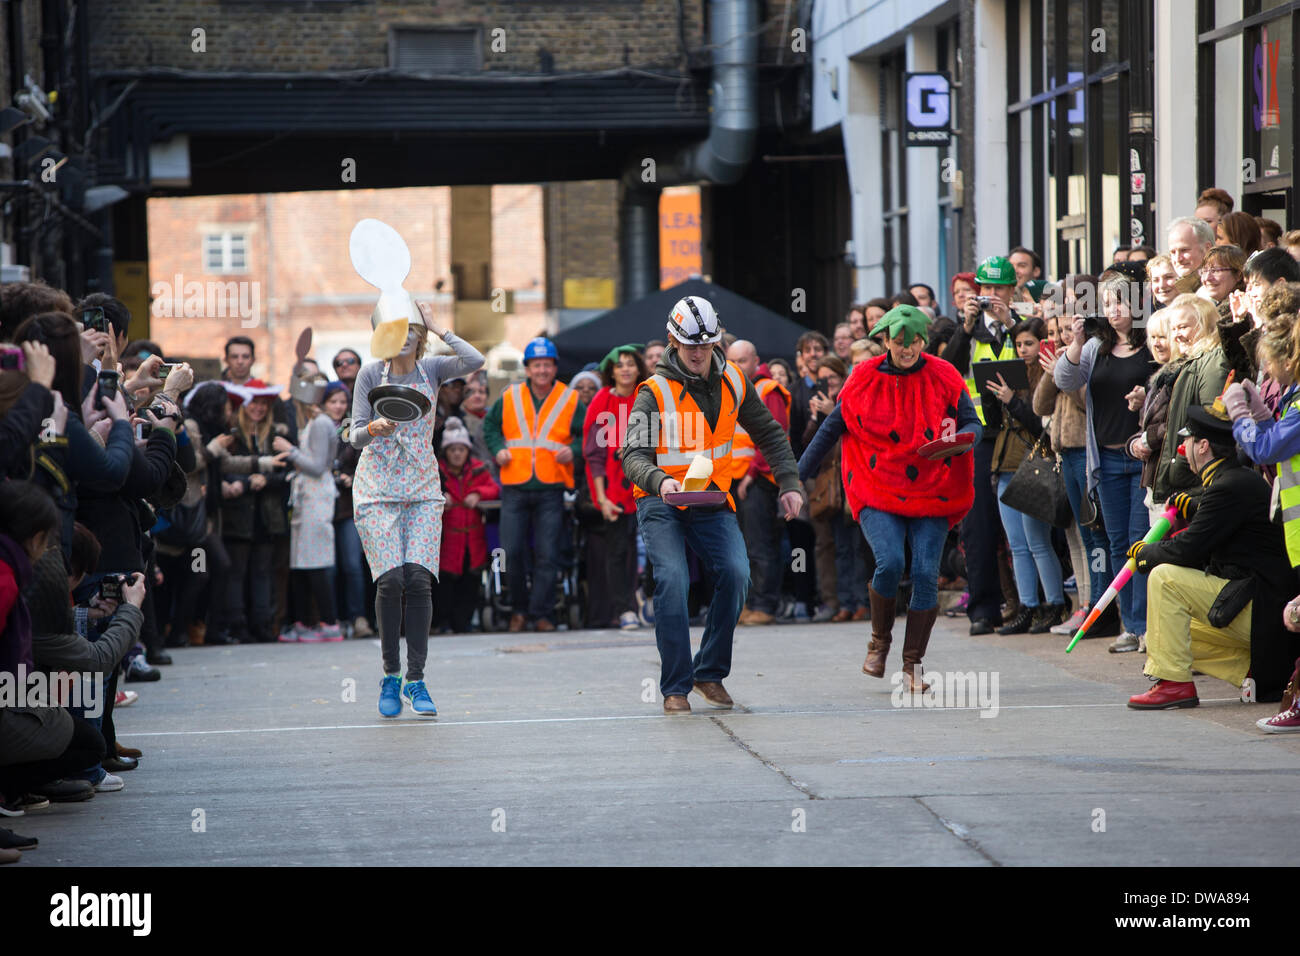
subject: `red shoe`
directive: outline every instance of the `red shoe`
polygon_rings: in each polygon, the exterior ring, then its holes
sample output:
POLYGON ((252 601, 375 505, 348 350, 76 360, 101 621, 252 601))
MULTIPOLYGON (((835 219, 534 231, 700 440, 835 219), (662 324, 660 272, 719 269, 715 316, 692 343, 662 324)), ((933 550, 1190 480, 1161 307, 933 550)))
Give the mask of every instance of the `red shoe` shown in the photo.
POLYGON ((1134 709, 1163 709, 1195 707, 1199 702, 1194 682, 1177 682, 1159 679, 1147 693, 1131 697, 1128 702, 1128 707, 1134 709))
POLYGON ((1257 727, 1267 733, 1295 733, 1300 732, 1300 700, 1292 702, 1290 706, 1273 717, 1257 720, 1257 727))

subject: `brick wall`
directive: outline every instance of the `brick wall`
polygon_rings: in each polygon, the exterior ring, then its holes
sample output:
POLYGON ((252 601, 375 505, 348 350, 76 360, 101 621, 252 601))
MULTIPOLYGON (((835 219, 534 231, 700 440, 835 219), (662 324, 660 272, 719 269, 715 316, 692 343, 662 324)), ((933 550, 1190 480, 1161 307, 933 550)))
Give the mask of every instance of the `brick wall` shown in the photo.
MULTIPOLYGON (((548 50, 558 71, 601 69, 624 65, 624 45, 630 65, 680 64, 676 0, 509 0, 427 3, 378 0, 354 3, 232 3, 221 0, 116 0, 92 5, 91 61, 95 70, 164 67, 210 72, 247 70, 296 71, 375 69, 387 67, 390 26, 481 26, 486 69, 526 72, 539 71, 539 50, 548 50), (505 52, 491 51, 491 30, 505 29, 505 52), (206 53, 192 52, 192 30, 205 30, 206 53)), ((684 0, 687 43, 695 46, 701 34, 702 0, 684 0)))
MULTIPOLYGON (((438 3, 383 0, 347 3, 246 3, 223 0, 114 0, 92 5, 91 57, 93 70, 163 67, 203 71, 302 71, 376 69, 389 66, 389 28, 405 26, 480 27, 485 69, 538 73, 542 49, 550 53, 556 71, 597 70, 629 65, 681 66, 683 61, 678 31, 678 0, 447 0, 438 3), (492 50, 492 30, 504 29, 505 51, 492 50), (192 51, 194 29, 204 30, 205 53, 192 51)), ((796 26, 796 0, 764 0, 759 15, 766 18, 761 41, 767 52, 784 45, 786 62, 790 55, 790 30, 796 26)), ((704 15, 706 0, 682 0, 686 47, 694 51, 707 44, 704 15)))
MULTIPOLYGON (((546 185, 547 298, 550 308, 563 308, 563 279, 568 278, 608 278, 617 280, 619 273, 618 184, 611 180, 553 183, 546 185)), ((615 302, 619 301, 619 293, 616 285, 615 302)))

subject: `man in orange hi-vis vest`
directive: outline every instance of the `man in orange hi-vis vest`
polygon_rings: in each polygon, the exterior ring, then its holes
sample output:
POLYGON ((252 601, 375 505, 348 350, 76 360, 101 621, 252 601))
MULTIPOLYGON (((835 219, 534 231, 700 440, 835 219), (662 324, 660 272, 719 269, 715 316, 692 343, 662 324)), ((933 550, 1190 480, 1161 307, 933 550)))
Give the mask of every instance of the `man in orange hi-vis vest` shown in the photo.
POLYGON ((661 496, 681 490, 689 468, 698 455, 711 460, 712 472, 707 488, 729 493, 734 472, 733 450, 737 425, 742 426, 771 467, 779 492, 779 501, 787 521, 798 514, 804 503, 795 461, 785 433, 739 368, 726 360, 718 346, 723 333, 713 306, 701 296, 686 296, 673 307, 668 320, 669 345, 652 376, 641 385, 629 416, 623 456, 624 473, 633 482, 639 526, 655 575, 654 607, 656 639, 661 659, 661 690, 665 714, 690 714, 687 696, 694 689, 712 708, 730 709, 734 702, 721 683, 730 673, 733 633, 745 600, 751 570, 730 493, 723 504, 684 507, 668 504, 661 496), (686 553, 688 545, 713 579, 714 589, 699 653, 691 657, 688 603, 689 576, 686 553))
POLYGON ((506 557, 506 574, 512 607, 509 631, 522 632, 530 621, 539 632, 555 630, 556 585, 560 571, 560 546, 565 527, 563 492, 574 487, 575 466, 580 460, 585 408, 574 389, 556 381, 559 354, 550 339, 534 338, 525 347, 524 362, 528 380, 505 390, 484 417, 483 438, 500 468, 501 499, 500 534, 506 557), (531 525, 535 547, 531 594, 527 585, 528 537, 531 525))
MULTIPOLYGON (((781 527, 778 520, 778 487, 770 466, 747 432, 738 424, 733 443, 733 495, 737 503, 737 516, 746 545, 750 565, 751 579, 746 608, 737 622, 744 626, 772 624, 775 620, 780 598, 783 567, 781 559, 781 527)), ((776 421, 788 433, 791 396, 787 389, 766 375, 759 377, 759 357, 755 346, 747 340, 737 339, 727 351, 728 360, 740 368, 776 421)))

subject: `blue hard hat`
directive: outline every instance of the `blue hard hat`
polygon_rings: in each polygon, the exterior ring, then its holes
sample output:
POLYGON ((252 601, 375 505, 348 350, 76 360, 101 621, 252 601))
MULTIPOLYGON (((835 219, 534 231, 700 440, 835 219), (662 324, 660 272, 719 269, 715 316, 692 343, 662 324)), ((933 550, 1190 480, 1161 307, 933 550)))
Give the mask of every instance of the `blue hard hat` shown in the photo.
POLYGON ((549 358, 558 361, 558 352, 554 343, 547 338, 539 337, 528 341, 524 351, 524 362, 537 358, 549 358))

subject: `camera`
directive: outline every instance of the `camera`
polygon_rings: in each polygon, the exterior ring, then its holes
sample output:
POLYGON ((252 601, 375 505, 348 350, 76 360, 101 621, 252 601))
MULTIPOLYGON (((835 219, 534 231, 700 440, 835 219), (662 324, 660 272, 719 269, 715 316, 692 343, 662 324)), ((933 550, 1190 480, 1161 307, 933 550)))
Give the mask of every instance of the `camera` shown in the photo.
POLYGON ((178 363, 162 363, 157 370, 157 375, 159 379, 165 383, 170 372, 175 368, 176 368, 178 363))
POLYGON ((85 329, 100 332, 109 332, 109 323, 106 317, 104 308, 101 306, 83 310, 81 318, 82 323, 85 329))
POLYGON ((122 588, 127 580, 127 576, 122 574, 110 574, 101 579, 99 587, 99 597, 103 600, 112 600, 120 603, 122 599, 122 588))
POLYGON ((1096 315, 1088 315, 1084 317, 1084 334, 1086 338, 1092 338, 1100 335, 1103 327, 1104 320, 1102 316, 1096 315))
POLYGON ((102 409, 104 401, 115 399, 118 393, 119 373, 115 371, 101 370, 97 375, 98 393, 96 401, 96 407, 102 409))
POLYGON ((975 300, 981 311, 986 311, 992 306, 993 298, 989 296, 977 296, 975 300))
POLYGON ((20 372, 25 371, 25 355, 20 348, 8 345, 0 345, 0 371, 15 371, 20 372))

